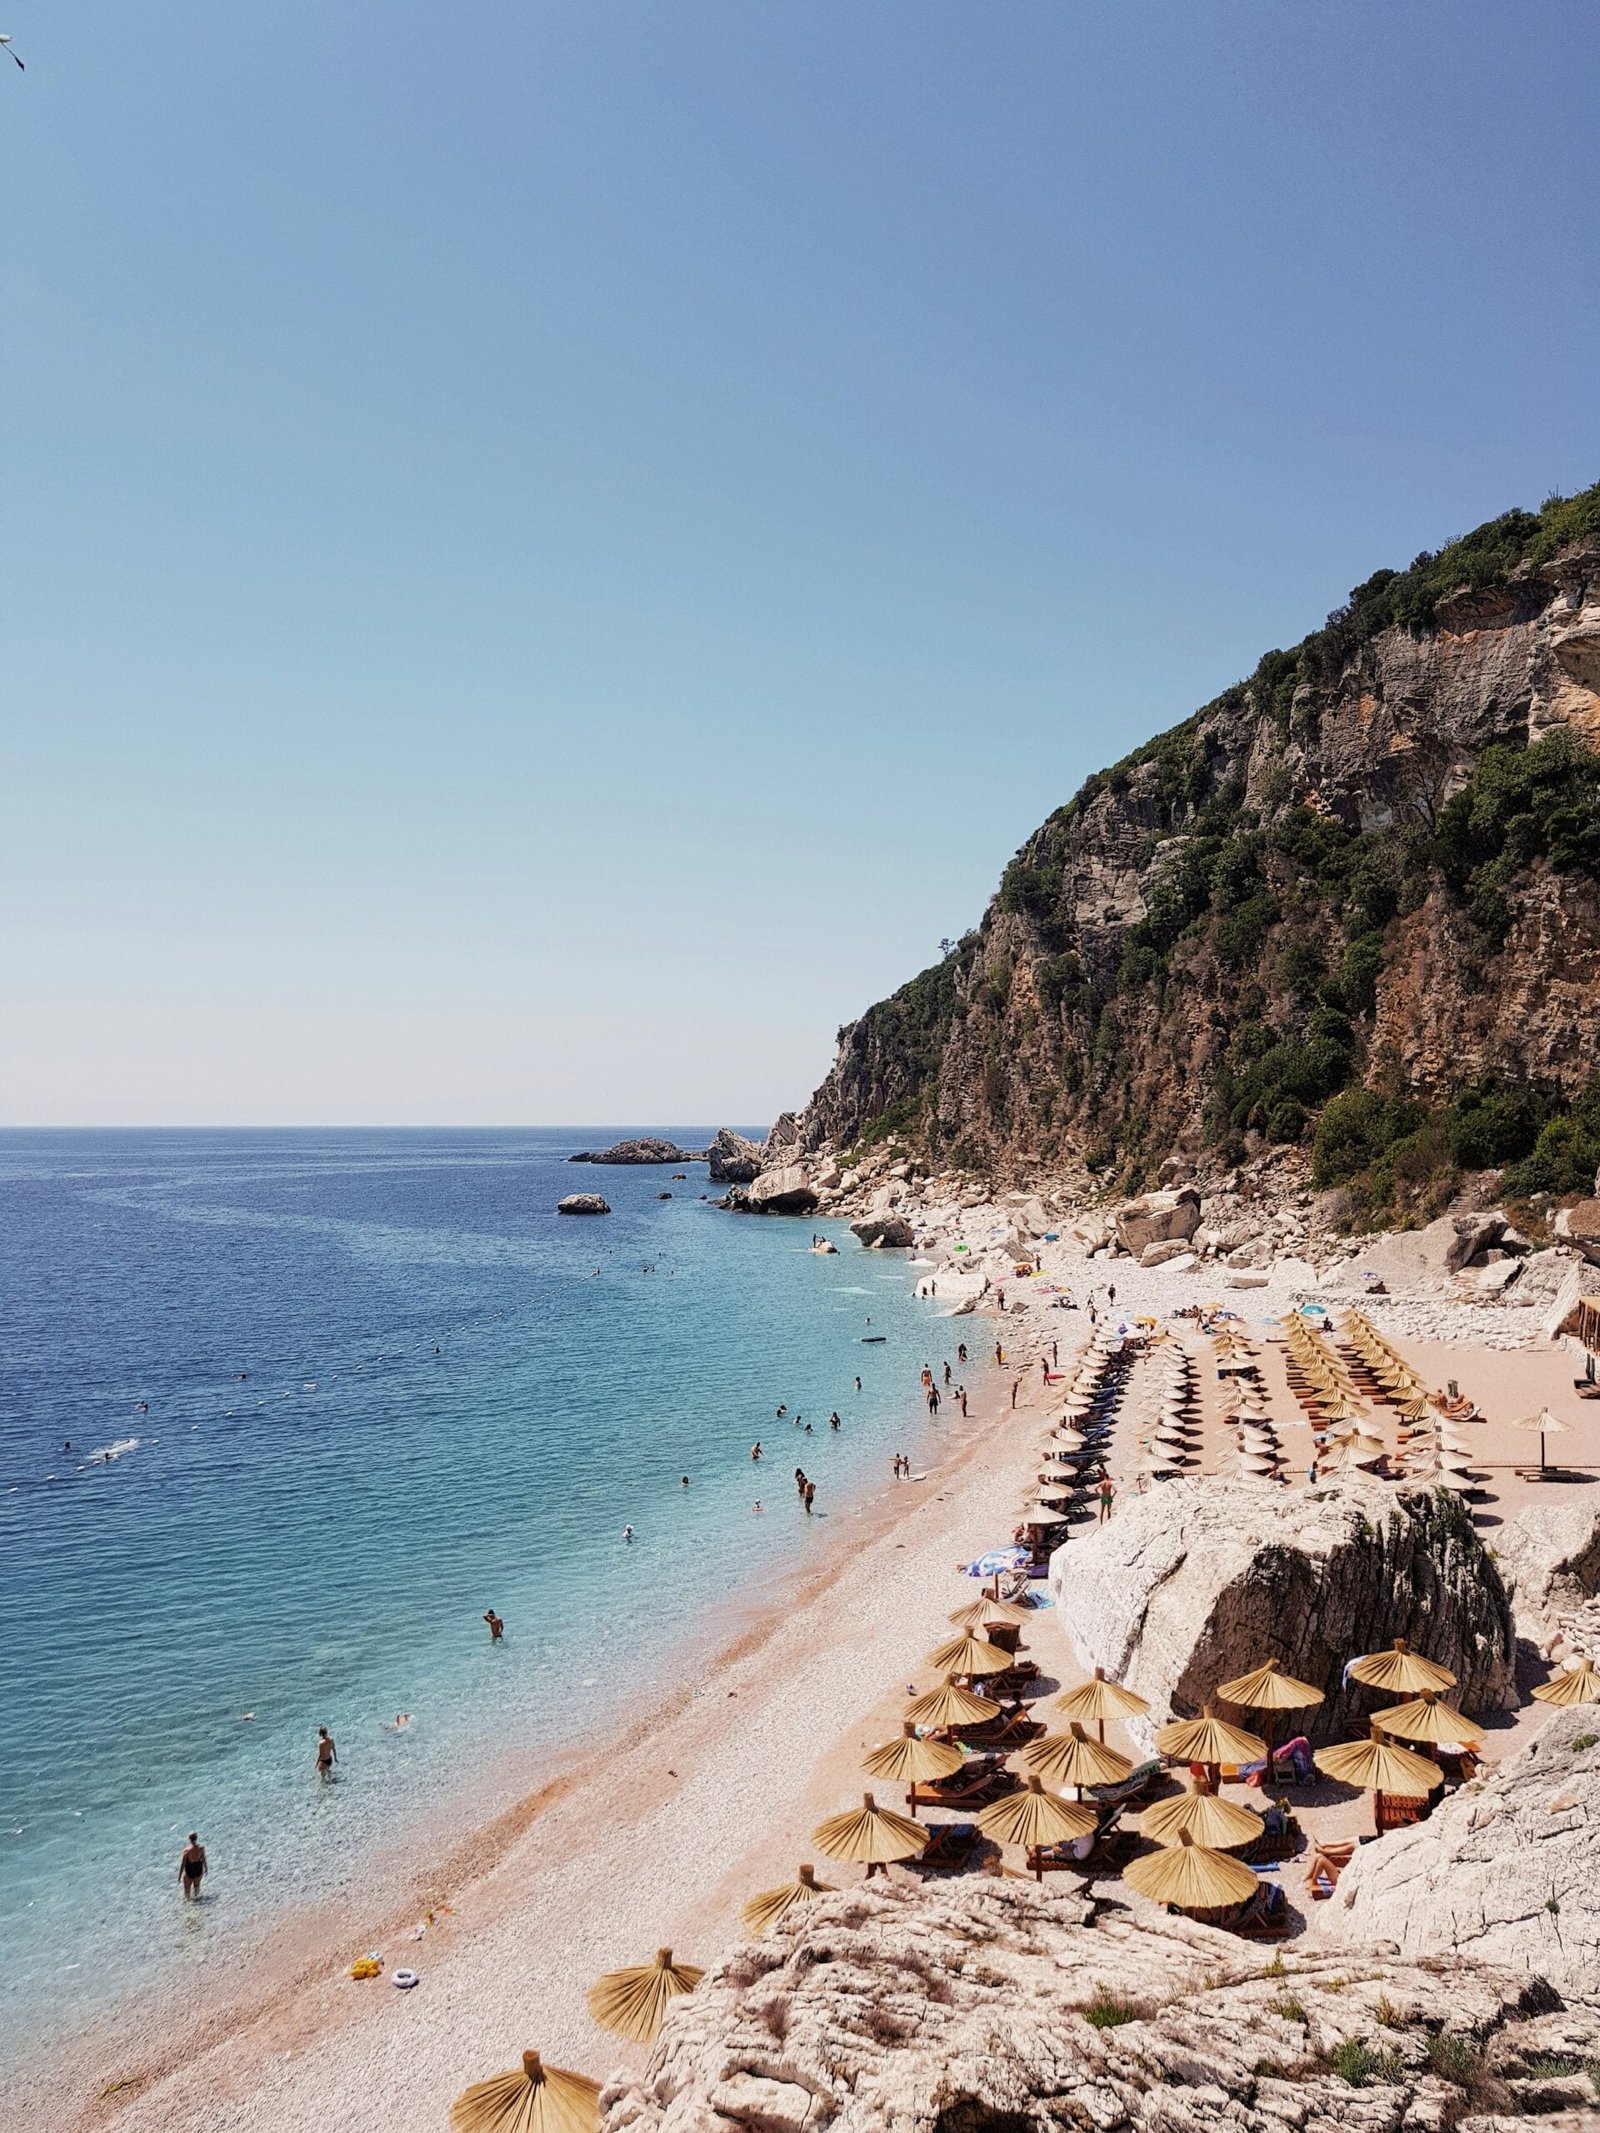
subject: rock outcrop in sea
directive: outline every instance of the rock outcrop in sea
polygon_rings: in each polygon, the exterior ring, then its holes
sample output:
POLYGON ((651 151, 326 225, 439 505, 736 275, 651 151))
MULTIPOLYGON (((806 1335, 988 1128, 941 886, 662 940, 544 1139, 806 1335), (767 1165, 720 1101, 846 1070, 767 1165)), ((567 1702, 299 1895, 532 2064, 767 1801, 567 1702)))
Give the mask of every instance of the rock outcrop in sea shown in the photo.
POLYGON ((670 1140, 652 1137, 621 1140, 603 1151, 580 1151, 565 1159, 570 1163, 651 1166, 702 1160, 702 1152, 681 1149, 670 1140))
POLYGON ((1446 1490, 1402 1492, 1381 1484, 1341 1484, 1315 1494, 1232 1478, 1226 1484, 1170 1481, 1142 1496, 1124 1496, 1115 1519, 1055 1552, 1050 1579, 1057 1614, 1086 1666, 1102 1666, 1164 1713, 1191 1716, 1227 1681, 1275 1656, 1285 1672, 1324 1690, 1326 1702, 1294 1720, 1314 1740, 1337 1739, 1361 1728, 1382 1699, 1342 1678, 1346 1660, 1404 1637, 1458 1676, 1460 1705, 1476 1717, 1515 1703, 1513 1615, 1498 1570, 1457 1496, 1446 1490))
POLYGON ((557 1210, 559 1214, 571 1216, 595 1216, 608 1215, 611 1211, 609 1205, 600 1194, 581 1193, 563 1197, 558 1203, 557 1210))
POLYGON ((1065 2133, 1401 2133, 1499 2133, 1504 2113, 1596 2110, 1600 2016, 1592 1976, 1558 1993, 1535 1971, 1455 1960, 1446 1966, 1342 1947, 1335 1957, 1287 1951, 1266 1970, 1260 1952, 1179 1920, 1102 1908, 1081 1895, 992 1880, 933 1888, 862 1887, 816 1900, 722 1962, 691 1996, 674 2004, 644 2074, 616 2082, 601 2096, 603 2133, 1065 2133))

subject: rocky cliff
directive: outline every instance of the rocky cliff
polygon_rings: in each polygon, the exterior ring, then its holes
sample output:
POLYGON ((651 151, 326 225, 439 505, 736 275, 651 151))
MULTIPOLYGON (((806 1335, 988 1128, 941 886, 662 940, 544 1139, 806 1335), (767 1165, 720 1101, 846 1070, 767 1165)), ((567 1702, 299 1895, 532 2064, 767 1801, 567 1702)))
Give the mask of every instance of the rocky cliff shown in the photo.
POLYGON ((1400 1493, 1374 1482, 1343 1485, 1308 1495, 1232 1480, 1226 1489, 1177 1481, 1125 1502, 1114 1520, 1055 1552, 1050 1568, 1056 1620, 1069 1633, 1081 1663, 1102 1666, 1166 1714, 1193 1715, 1213 1696, 1217 1685, 1275 1657, 1285 1672, 1324 1690, 1326 1702, 1294 1719, 1314 1740, 1338 1739, 1362 1726, 1381 1700, 1343 1678, 1347 1659, 1403 1637, 1458 1676, 1460 1704, 1477 1717, 1515 1702, 1512 1616, 1500 1576, 1470 1521, 1449 1491, 1400 1493))
POLYGON ((1571 1119, 1600 1064, 1600 496, 1600 486, 1534 513, 1513 512, 1401 572, 1379 572, 1302 645, 1266 654, 1252 676, 1088 784, 1022 847, 980 924, 949 955, 844 1030, 835 1063, 801 1121, 805 1147, 844 1149, 897 1134, 925 1155, 1004 1177, 1045 1165, 1143 1183, 1168 1156, 1188 1161, 1308 1138, 1323 1107, 1343 1090, 1364 1093, 1339 1121, 1345 1176, 1432 1126, 1438 1145, 1409 1151, 1413 1170, 1446 1156, 1477 1169, 1546 1151, 1551 1189, 1579 1189, 1600 1114, 1574 1130, 1571 1119))
POLYGON ((1103 2133, 1335 2133, 1335 2129, 1420 2133, 1497 2128, 1537 2112, 1545 2125, 1592 2122, 1600 2093, 1600 2015, 1587 1982, 1560 1995, 1538 1977, 1460 1962, 1445 1967, 1341 1951, 1337 1959, 1289 1952, 1264 1972, 1260 1951, 1147 1908, 1137 1920, 1072 1895, 1015 1883, 969 1882, 943 1889, 865 1888, 816 1900, 760 1941, 740 1949, 670 2011, 646 2073, 602 2095, 602 2133, 1047 2133, 1064 2127, 1103 2133))

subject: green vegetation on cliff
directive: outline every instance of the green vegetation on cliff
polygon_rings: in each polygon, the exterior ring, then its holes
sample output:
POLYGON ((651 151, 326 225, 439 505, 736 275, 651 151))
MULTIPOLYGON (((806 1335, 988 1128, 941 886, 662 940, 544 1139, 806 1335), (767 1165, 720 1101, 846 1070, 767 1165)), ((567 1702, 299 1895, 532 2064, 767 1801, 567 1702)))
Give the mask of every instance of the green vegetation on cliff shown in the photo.
POLYGON ((1540 568, 1600 539, 1600 485, 1535 512, 1512 511, 1400 572, 1378 572, 1302 644, 1266 654, 1251 677, 1090 780, 1016 854, 977 933, 851 1026, 817 1104, 835 1138, 868 1142, 895 1131, 955 1160, 982 1160, 1011 1145, 1076 1152, 1124 1185, 1141 1183, 1171 1146, 1176 1113, 1202 1118, 1205 1142, 1232 1158, 1252 1135, 1283 1142, 1316 1136, 1317 1171, 1369 1214, 1414 1208, 1447 1170, 1515 1163, 1522 1190, 1574 1190, 1592 1141, 1590 1114, 1554 1085, 1415 1090, 1374 1047, 1380 998, 1399 924, 1436 905, 1485 984, 1515 925, 1519 894, 1537 871, 1600 882, 1600 756, 1563 724, 1529 744, 1527 716, 1490 695, 1451 722, 1430 715, 1423 648, 1447 614, 1456 632, 1531 625, 1567 581, 1540 568), (1348 737, 1357 700, 1363 737, 1374 706, 1390 721, 1387 742, 1350 768, 1348 737), (1095 870, 1139 882, 1133 911, 1124 888, 1103 919, 1089 918, 1095 870))

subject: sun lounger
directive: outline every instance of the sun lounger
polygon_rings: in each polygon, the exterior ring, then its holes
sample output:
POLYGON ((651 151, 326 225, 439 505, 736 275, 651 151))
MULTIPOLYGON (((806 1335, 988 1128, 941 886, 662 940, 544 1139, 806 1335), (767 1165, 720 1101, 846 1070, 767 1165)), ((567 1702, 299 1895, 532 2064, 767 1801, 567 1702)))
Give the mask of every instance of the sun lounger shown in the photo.
POLYGON ((920 1854, 904 1863, 914 1868, 954 1869, 965 1865, 977 1841, 978 1833, 975 1825, 968 1822, 936 1825, 929 1843, 920 1854))
POLYGON ((1230 1922, 1229 1929, 1241 1938, 1258 1941, 1275 1941, 1285 1939, 1289 1930, 1290 1916, 1286 1894, 1278 1884, 1264 1882, 1241 1909, 1239 1916, 1230 1922))
POLYGON ((1037 1738, 1045 1729, 1039 1722, 1026 1718, 1019 1712, 1012 1712, 997 1720, 992 1720, 983 1725, 962 1730, 962 1737, 967 1745, 988 1751, 1009 1752, 1037 1738))
POLYGON ((1140 1798, 1164 1773, 1164 1765, 1159 1758, 1151 1758, 1133 1769, 1125 1779, 1114 1784, 1101 1785, 1088 1788, 1089 1795, 1101 1808, 1118 1809, 1140 1798))
POLYGON ((999 1759, 987 1757, 977 1760, 949 1778, 921 1785, 917 1788, 930 1804, 944 1806, 982 1806, 1016 1788, 1016 1780, 999 1759))
POLYGON ((1375 1797, 1375 1819, 1377 1830, 1381 1834, 1411 1826, 1428 1818, 1433 1804, 1432 1794, 1418 1797, 1378 1793, 1375 1797))

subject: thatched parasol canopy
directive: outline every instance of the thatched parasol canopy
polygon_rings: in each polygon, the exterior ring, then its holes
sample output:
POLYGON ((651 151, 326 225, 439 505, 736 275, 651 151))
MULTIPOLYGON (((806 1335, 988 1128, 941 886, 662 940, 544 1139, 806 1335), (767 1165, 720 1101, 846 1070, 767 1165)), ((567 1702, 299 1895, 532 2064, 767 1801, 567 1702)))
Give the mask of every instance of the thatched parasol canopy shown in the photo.
POLYGON ((1324 1701, 1324 1693, 1311 1685, 1281 1672, 1277 1660, 1269 1658, 1249 1672, 1219 1686, 1216 1693, 1222 1699, 1242 1708, 1254 1710, 1280 1710, 1309 1708, 1324 1701))
POLYGON ((978 1827, 998 1844, 1022 1846, 1031 1851, 1090 1835, 1097 1828, 1098 1816, 1093 1807, 1068 1802, 1045 1790, 1038 1775, 1030 1775, 1022 1789, 982 1809, 977 1816, 978 1827))
POLYGON ((1177 1843, 1134 1859, 1125 1867, 1123 1877, 1129 1886, 1154 1901, 1190 1910, 1214 1910, 1247 1900, 1260 1886, 1255 1872, 1224 1852, 1196 1844, 1187 1834, 1180 1834, 1177 1843))
POLYGON ((1576 1668, 1556 1675, 1549 1681, 1534 1688, 1531 1693, 1537 1699, 1556 1706, 1574 1706, 1600 1701, 1600 1672, 1586 1656, 1576 1668))
POLYGON ((1478 1746, 1481 1737, 1458 1710, 1439 1700, 1435 1692, 1425 1692, 1419 1698, 1372 1713, 1372 1724, 1403 1740, 1478 1746))
POLYGON ((1238 1764, 1264 1759, 1267 1753, 1266 1743, 1260 1738, 1217 1718, 1208 1704, 1198 1719, 1171 1721, 1155 1733, 1154 1744, 1158 1752, 1171 1759, 1211 1766, 1227 1763, 1238 1764))
POLYGON ((454 2133, 595 2133, 599 2121, 598 2104, 600 2084, 567 2070, 546 2066, 537 2051, 524 2052, 521 2066, 472 2085, 450 2106, 449 2122, 454 2133))
POLYGON ((1389 1693, 1412 1695, 1429 1690, 1440 1692, 1457 1686, 1457 1677, 1447 1669, 1412 1652, 1404 1639, 1396 1639, 1389 1649, 1362 1656, 1351 1662, 1347 1670, 1350 1677, 1364 1685, 1389 1693))
POLYGON ((980 1724, 1000 1716, 1002 1707, 995 1701, 963 1688, 948 1675, 938 1686, 916 1698, 905 1707, 904 1719, 918 1726, 943 1730, 959 1726, 980 1724))
POLYGON ((864 1794, 862 1807, 826 1818, 813 1832, 814 1840, 827 1855, 843 1861, 866 1864, 869 1869, 915 1856, 929 1843, 931 1832, 916 1821, 891 1810, 879 1808, 871 1792, 864 1794))
POLYGON ((1022 1749, 1020 1759, 1025 1770, 1058 1784, 1078 1787, 1118 1783, 1129 1775, 1133 1767, 1129 1758, 1088 1737, 1075 1721, 1066 1733, 1047 1734, 1022 1749))
POLYGON ((975 1632, 994 1626, 1020 1626, 1030 1621, 1035 1610, 986 1594, 951 1614, 949 1620, 959 1628, 975 1632))
POLYGON ((965 1633, 946 1642, 927 1655, 927 1663, 942 1672, 958 1678, 1007 1672, 1015 1663, 1015 1656, 988 1640, 970 1633, 965 1633))
POLYGON ((1104 1721, 1109 1718, 1146 1714, 1150 1707, 1148 1701, 1123 1685, 1107 1678, 1103 1668, 1097 1667, 1092 1679, 1064 1693, 1055 1700, 1054 1708, 1070 1719, 1104 1721))
POLYGON ((1443 1783, 1443 1771, 1431 1760, 1375 1735, 1367 1740, 1343 1743, 1314 1752, 1316 1766, 1337 1781, 1376 1792, 1412 1796, 1438 1788, 1443 1783))
POLYGON ((1259 1814, 1212 1794, 1185 1792, 1145 1810, 1138 1823, 1142 1833, 1160 1845, 1170 1846, 1178 1844, 1186 1835, 1194 1845, 1223 1850, 1251 1844, 1262 1835, 1263 1823, 1259 1814))
POLYGON ((795 1880, 780 1887, 758 1893, 746 1903, 741 1914, 744 1928, 753 1935, 759 1935, 788 1914, 790 1910, 831 1890, 816 1880, 814 1869, 810 1864, 801 1864, 795 1880))
POLYGON ((868 1774, 913 1786, 949 1776, 961 1767, 963 1759, 960 1749, 947 1742, 920 1738, 912 1722, 906 1722, 902 1734, 874 1749, 864 1758, 862 1767, 868 1774))
POLYGON ((666 2007, 674 1999, 693 1990, 704 1975, 703 1969, 674 1963, 671 1949, 660 1949, 652 1963, 621 1969, 602 1976, 590 1989, 586 1999, 591 2014, 598 2024, 632 2042, 650 2043, 658 2036, 666 2007))

